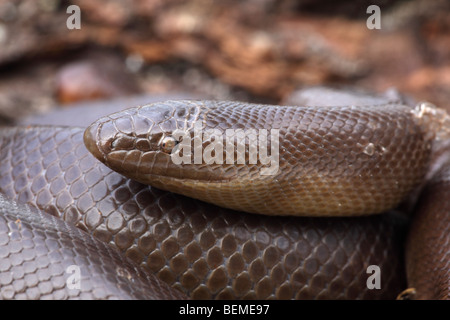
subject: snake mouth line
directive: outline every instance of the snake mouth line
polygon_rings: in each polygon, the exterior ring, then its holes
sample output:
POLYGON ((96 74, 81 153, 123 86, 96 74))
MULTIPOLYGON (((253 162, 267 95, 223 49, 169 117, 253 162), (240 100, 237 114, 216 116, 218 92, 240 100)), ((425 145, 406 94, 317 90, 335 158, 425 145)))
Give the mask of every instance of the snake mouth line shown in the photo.
POLYGON ((165 184, 169 183, 171 184, 173 183, 178 185, 189 184, 198 184, 203 183, 201 184, 214 183, 226 183, 235 180, 231 178, 229 179, 209 179, 207 180, 203 179, 183 178, 179 178, 166 175, 154 174, 138 174, 132 178, 138 181, 143 181, 143 183, 152 185, 160 182, 165 184))

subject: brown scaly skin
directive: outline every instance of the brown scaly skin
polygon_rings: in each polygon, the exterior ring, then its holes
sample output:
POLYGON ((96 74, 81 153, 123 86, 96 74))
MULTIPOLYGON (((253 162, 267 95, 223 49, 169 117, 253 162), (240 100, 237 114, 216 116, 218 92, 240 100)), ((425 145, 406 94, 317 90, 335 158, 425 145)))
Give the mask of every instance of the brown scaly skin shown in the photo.
POLYGON ((414 299, 439 299, 450 300, 450 201, 450 162, 446 162, 443 166, 441 170, 437 172, 427 184, 421 195, 420 200, 411 226, 409 230, 406 253, 408 284, 415 292, 414 299))
POLYGON ((180 292, 171 288, 154 276, 147 273, 116 250, 81 230, 53 216, 35 209, 33 210, 24 205, 19 205, 0 194, 0 299, 34 299, 81 299, 85 300, 112 299, 185 299, 186 297, 180 292), (78 277, 79 282, 73 281, 78 277))
MULTIPOLYGON (((449 260, 449 212, 446 201, 449 185, 446 164, 431 181, 426 181, 440 164, 429 159, 437 157, 434 141, 448 139, 450 118, 444 111, 426 103, 419 104, 415 109, 394 103, 354 107, 293 107, 258 105, 235 102, 193 101, 166 101, 119 112, 96 121, 85 133, 85 142, 91 152, 100 160, 115 170, 136 180, 164 189, 230 208, 271 215, 360 215, 381 212, 395 205, 418 184, 426 185, 409 236, 407 254, 408 279, 414 299, 448 299, 450 290, 449 260), (262 164, 248 164, 249 156, 246 152, 246 165, 198 164, 175 164, 165 142, 179 138, 173 133, 180 129, 192 133, 196 122, 204 131, 216 129, 223 134, 226 129, 279 129, 281 138, 280 145, 279 172, 273 176, 260 175, 262 164)), ((212 145, 211 140, 203 139, 202 151, 212 145)))
MULTIPOLYGON (((101 161, 114 170, 140 182, 215 204, 219 206, 247 212, 271 215, 322 216, 346 216, 379 213, 395 207, 423 179, 429 164, 433 135, 428 135, 425 127, 409 107, 397 104, 355 107, 299 107, 260 105, 237 102, 197 101, 168 101, 125 110, 100 119, 90 126, 85 132, 85 142, 91 152, 101 161), (246 141, 246 164, 207 163, 194 164, 194 144, 190 164, 175 164, 170 153, 161 146, 161 141, 173 136, 176 130, 188 131, 193 138, 195 125, 200 125, 202 131, 215 130, 224 136, 222 145, 226 146, 225 129, 279 130, 279 146, 274 143, 275 150, 279 151, 279 169, 275 174, 263 175, 262 170, 268 167, 259 161, 255 164, 248 164, 250 142, 246 141)), ((212 143, 205 138, 202 147, 204 151, 212 143)))
POLYGON ((352 299, 392 299, 406 287, 402 258, 405 223, 393 213, 368 217, 340 218, 276 217, 248 214, 221 208, 199 201, 144 185, 128 179, 104 166, 88 152, 83 143, 83 129, 60 127, 19 127, 0 129, 0 191, 9 197, 42 209, 71 223, 115 247, 142 267, 155 273, 161 279, 195 299, 205 298, 352 299), (378 265, 381 269, 381 290, 369 290, 365 284, 369 276, 366 272, 369 265, 378 265))

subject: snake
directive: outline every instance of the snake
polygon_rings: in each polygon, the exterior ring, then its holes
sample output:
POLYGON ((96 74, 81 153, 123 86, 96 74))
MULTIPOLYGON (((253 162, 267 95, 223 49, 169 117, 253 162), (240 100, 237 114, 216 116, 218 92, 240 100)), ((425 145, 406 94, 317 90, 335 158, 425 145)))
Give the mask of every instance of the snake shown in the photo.
MULTIPOLYGON (((87 128, 60 126, 20 126, 0 129, 0 191, 8 198, 45 212, 81 229, 84 235, 112 247, 142 275, 162 287, 164 282, 177 292, 163 291, 163 298, 181 298, 180 292, 193 299, 392 299, 405 289, 410 287, 416 299, 449 299, 449 216, 445 200, 450 174, 447 150, 434 147, 446 138, 448 120, 440 110, 425 102, 414 108, 398 103, 382 103, 377 105, 307 106, 256 105, 242 102, 178 100, 150 104, 128 109, 99 119, 87 128), (226 158, 227 129, 231 129, 237 136, 249 128, 250 135, 241 141, 244 147, 240 155, 236 144, 232 160, 243 159, 243 163, 192 163, 174 164, 173 154, 188 156, 189 142, 195 147, 196 129, 207 135, 200 144, 203 151, 218 146, 220 152, 209 153, 215 160, 224 151, 222 159, 226 158), (253 132, 269 133, 267 150, 279 151, 277 163, 252 161, 249 145, 259 136, 253 132), (402 201, 416 191, 420 196, 412 221, 400 211, 402 201), (369 288, 370 266, 379 268, 382 280, 380 288, 369 288), (261 174, 272 165, 277 169, 261 174)), ((11 278, 9 283, 2 279, 1 294, 13 298, 23 293, 11 278)))

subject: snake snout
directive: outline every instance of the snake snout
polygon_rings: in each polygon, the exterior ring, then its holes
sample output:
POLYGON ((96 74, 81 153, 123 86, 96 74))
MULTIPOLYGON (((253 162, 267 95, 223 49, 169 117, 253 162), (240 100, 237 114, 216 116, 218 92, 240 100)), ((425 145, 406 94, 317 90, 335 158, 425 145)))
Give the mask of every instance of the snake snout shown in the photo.
POLYGON ((102 162, 105 162, 105 158, 103 153, 100 149, 97 143, 98 124, 95 122, 86 129, 83 136, 84 142, 85 145, 89 152, 96 158, 102 162))

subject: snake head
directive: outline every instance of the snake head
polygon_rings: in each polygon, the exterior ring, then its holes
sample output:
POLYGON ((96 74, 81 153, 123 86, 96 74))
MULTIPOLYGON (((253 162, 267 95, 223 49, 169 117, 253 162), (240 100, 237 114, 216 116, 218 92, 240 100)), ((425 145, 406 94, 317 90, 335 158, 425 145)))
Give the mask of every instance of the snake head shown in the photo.
POLYGON ((259 105, 227 101, 168 101, 125 110, 98 120, 87 129, 84 136, 86 146, 95 156, 113 170, 142 183, 230 208, 254 213, 277 214, 314 214, 318 215, 378 213, 394 207, 421 181, 429 162, 430 143, 427 133, 409 107, 400 105, 386 105, 375 108, 347 106, 339 107, 304 107, 259 105), (274 174, 262 171, 274 168, 274 174))
MULTIPOLYGON (((89 151, 99 160, 115 171, 140 182, 152 185, 161 185, 161 179, 170 180, 203 180, 207 181, 223 179, 224 175, 220 165, 207 166, 203 163, 199 165, 194 163, 195 158, 191 156, 192 161, 180 161, 180 157, 188 157, 186 141, 194 147, 194 128, 206 124, 203 120, 208 109, 203 102, 191 101, 167 101, 128 109, 99 119, 86 129, 84 136, 84 142, 89 151)), ((208 140, 200 148, 207 146, 208 140)), ((193 147, 190 153, 194 153, 193 147)))

